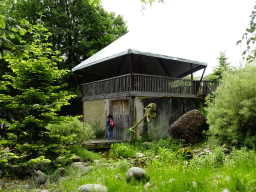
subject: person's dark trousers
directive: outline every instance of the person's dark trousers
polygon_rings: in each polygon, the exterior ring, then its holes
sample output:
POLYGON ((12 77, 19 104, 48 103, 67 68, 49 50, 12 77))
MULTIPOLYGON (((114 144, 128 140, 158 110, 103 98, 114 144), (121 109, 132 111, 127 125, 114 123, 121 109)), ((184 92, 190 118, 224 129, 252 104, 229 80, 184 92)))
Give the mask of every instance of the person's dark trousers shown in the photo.
POLYGON ((112 130, 109 126, 107 129, 108 133, 107 137, 108 141, 110 138, 113 139, 113 128, 112 130))

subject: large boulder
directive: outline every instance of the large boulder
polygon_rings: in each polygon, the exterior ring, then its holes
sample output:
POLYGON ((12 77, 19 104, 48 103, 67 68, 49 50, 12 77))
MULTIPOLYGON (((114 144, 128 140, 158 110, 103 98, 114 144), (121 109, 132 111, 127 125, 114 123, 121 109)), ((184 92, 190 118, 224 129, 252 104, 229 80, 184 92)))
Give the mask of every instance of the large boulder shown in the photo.
POLYGON ((168 131, 172 138, 177 139, 181 139, 185 141, 187 143, 195 143, 201 140, 202 138, 202 131, 208 129, 208 127, 206 123, 206 116, 199 111, 199 110, 194 109, 188 112, 183 115, 173 123, 170 127, 168 131))
POLYGON ((126 174, 127 180, 129 182, 130 182, 132 178, 133 178, 140 181, 141 180, 145 182, 148 182, 150 180, 150 176, 149 175, 144 169, 137 167, 133 167, 129 169, 126 174))
POLYGON ((47 179, 47 177, 42 171, 38 170, 37 170, 33 176, 32 177, 32 178, 36 184, 45 184, 45 183, 47 179))

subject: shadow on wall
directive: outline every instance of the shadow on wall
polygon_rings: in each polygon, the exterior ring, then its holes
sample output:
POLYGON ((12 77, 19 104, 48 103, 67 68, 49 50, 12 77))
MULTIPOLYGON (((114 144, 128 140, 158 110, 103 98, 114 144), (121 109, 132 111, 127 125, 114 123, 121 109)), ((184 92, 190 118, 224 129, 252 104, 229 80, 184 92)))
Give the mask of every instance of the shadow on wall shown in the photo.
POLYGON ((144 122, 143 133, 146 134, 152 135, 153 137, 157 137, 170 136, 168 132, 169 126, 173 123, 180 117, 187 112, 193 109, 198 109, 201 103, 205 102, 204 101, 203 99, 193 98, 186 98, 166 97, 162 97, 160 98, 147 98, 143 99, 143 105, 146 106, 150 103, 156 103, 157 107, 156 111, 157 113, 156 118, 153 118, 151 123, 148 123, 145 119, 144 122))

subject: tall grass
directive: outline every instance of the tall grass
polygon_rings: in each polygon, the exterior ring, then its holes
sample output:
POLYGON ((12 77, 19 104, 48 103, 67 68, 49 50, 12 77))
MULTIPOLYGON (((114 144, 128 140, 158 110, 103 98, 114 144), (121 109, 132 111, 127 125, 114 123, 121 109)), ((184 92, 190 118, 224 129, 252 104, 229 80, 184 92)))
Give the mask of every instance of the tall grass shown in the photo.
POLYGON ((80 157, 85 161, 92 161, 101 159, 101 156, 97 153, 91 152, 93 151, 88 151, 88 150, 80 146, 76 145, 71 145, 73 146, 70 146, 69 150, 76 155, 80 157))
MULTIPOLYGON (((146 166, 144 168, 150 176, 150 184, 152 185, 145 190, 144 183, 140 182, 132 182, 128 183, 126 180, 126 173, 131 166, 125 158, 121 158, 117 160, 105 159, 100 159, 100 165, 93 167, 89 173, 69 172, 68 173, 64 180, 60 180, 56 183, 49 183, 47 189, 53 191, 57 189, 64 192, 73 191, 77 191, 77 189, 80 185, 89 184, 101 184, 106 186, 109 192, 146 191, 162 192, 167 191, 173 191, 208 192, 217 191, 221 192, 225 189, 232 191, 256 191, 256 152, 245 148, 238 149, 234 148, 230 154, 226 155, 221 147, 215 147, 212 153, 201 156, 198 154, 193 156, 192 160, 187 160, 178 156, 176 151, 171 148, 163 147, 159 147, 158 150, 147 149, 147 150, 140 147, 138 152, 143 152, 145 156, 146 166)), ((73 152, 85 159, 88 158, 87 150, 73 146, 71 148, 73 152)), ((126 142, 125 144, 116 144, 116 146, 127 146, 133 150, 137 149, 135 144, 129 146, 126 142)), ((90 157, 91 160, 96 158, 90 157)))

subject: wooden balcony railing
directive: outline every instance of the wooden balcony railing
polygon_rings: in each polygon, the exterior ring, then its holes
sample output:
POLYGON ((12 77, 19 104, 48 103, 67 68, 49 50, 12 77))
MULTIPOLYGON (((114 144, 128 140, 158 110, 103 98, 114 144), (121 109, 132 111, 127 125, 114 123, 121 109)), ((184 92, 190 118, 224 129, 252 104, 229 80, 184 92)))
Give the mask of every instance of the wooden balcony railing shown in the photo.
POLYGON ((202 81, 199 85, 199 81, 184 79, 175 78, 158 76, 147 75, 141 74, 134 74, 132 75, 129 74, 107 79, 102 80, 83 84, 82 86, 83 90, 83 96, 94 96, 108 94, 126 92, 134 91, 137 92, 148 92, 171 93, 182 94, 199 95, 205 95, 215 91, 217 86, 217 82, 209 81, 202 81))

